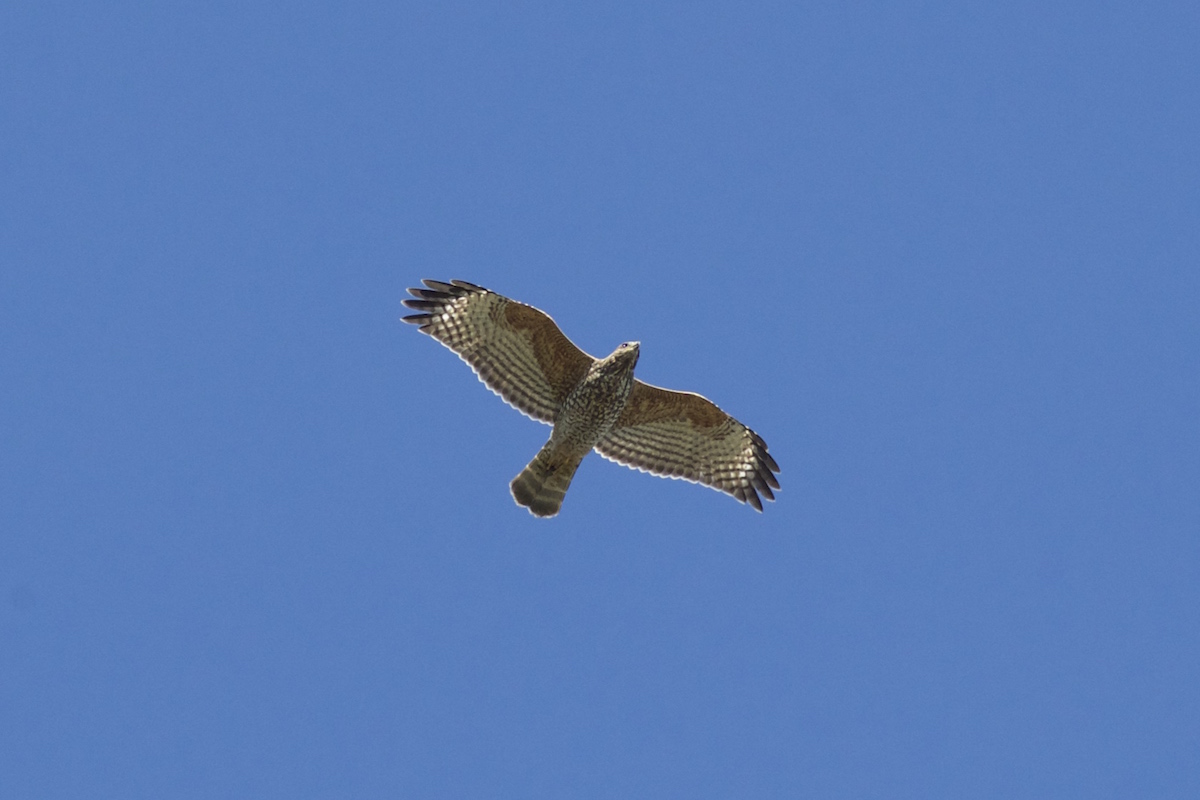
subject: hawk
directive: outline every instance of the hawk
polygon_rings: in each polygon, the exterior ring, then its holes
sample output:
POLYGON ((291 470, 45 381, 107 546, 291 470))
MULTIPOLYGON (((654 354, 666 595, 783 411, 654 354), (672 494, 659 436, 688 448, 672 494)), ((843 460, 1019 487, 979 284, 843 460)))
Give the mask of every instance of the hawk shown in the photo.
POLYGON ((566 492, 582 459, 593 449, 606 459, 646 472, 703 484, 727 493, 762 512, 760 494, 773 501, 779 468, 761 437, 700 395, 655 387, 632 377, 639 354, 639 342, 625 342, 606 358, 596 359, 573 344, 546 313, 465 281, 443 282, 425 279, 425 288, 410 288, 404 306, 422 312, 403 317, 459 355, 474 370, 482 382, 511 406, 536 420, 554 425, 549 441, 509 486, 515 501, 539 518, 558 514, 566 492))

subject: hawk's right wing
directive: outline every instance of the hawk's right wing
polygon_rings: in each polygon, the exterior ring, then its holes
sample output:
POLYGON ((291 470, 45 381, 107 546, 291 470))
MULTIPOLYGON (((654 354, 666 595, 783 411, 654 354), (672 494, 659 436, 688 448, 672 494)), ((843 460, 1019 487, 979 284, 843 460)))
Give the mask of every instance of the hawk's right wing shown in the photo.
POLYGON ((405 316, 404 321, 419 325, 421 331, 430 335, 458 354, 490 389, 511 405, 534 419, 552 424, 562 402, 595 360, 572 343, 545 312, 464 281, 454 280, 449 284, 432 280, 422 280, 429 289, 408 289, 416 299, 404 299, 404 305, 424 313, 405 316))

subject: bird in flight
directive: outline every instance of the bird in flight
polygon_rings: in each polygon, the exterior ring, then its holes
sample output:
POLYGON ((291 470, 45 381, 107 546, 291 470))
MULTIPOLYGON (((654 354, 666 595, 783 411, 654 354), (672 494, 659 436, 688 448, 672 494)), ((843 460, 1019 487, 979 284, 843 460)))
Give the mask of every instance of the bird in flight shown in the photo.
POLYGON ((761 437, 700 395, 655 387, 632 377, 639 354, 639 342, 626 342, 602 360, 592 357, 572 343, 545 312, 465 281, 442 282, 424 279, 425 288, 410 288, 404 305, 421 313, 402 317, 452 350, 474 370, 482 382, 509 404, 531 418, 554 426, 548 442, 509 486, 516 502, 541 518, 558 514, 568 487, 582 459, 593 449, 605 458, 641 471, 703 484, 728 494, 762 512, 761 496, 773 501, 779 468, 761 437))

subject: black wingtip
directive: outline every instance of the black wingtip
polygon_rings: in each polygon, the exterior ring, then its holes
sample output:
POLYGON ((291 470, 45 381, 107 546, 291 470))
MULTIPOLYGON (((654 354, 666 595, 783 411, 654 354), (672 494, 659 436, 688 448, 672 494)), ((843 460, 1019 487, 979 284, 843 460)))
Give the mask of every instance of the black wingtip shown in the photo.
POLYGON ((431 322, 433 318, 433 314, 415 314, 401 317, 401 320, 407 323, 422 325, 431 322))
POLYGON ((437 300, 417 299, 403 299, 402 303, 405 307, 421 311, 433 311, 443 308, 445 304, 437 300))
POLYGON ((775 498, 770 486, 759 474, 756 474, 750 478, 753 486, 763 497, 772 502, 775 498))
POLYGON ((767 484, 776 489, 780 488, 777 478, 771 470, 768 464, 763 451, 755 451, 756 460, 754 465, 757 476, 767 484))
POLYGON ((414 296, 423 299, 444 299, 460 297, 473 293, 484 293, 490 291, 485 288, 470 282, 458 279, 453 279, 449 282, 440 281, 432 279, 421 279, 427 289, 415 288, 409 288, 408 292, 414 296))

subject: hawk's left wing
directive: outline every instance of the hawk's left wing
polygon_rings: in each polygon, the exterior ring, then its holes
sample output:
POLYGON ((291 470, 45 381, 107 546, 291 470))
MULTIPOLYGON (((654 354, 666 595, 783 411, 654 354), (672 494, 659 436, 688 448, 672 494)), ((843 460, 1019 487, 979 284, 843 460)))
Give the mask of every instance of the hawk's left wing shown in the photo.
POLYGON ((760 436, 700 395, 663 389, 636 380, 623 412, 609 433, 594 448, 605 458, 650 473, 700 483, 730 494, 762 511, 759 492, 769 500, 775 499, 772 490, 780 488, 775 473, 781 471, 760 436))

